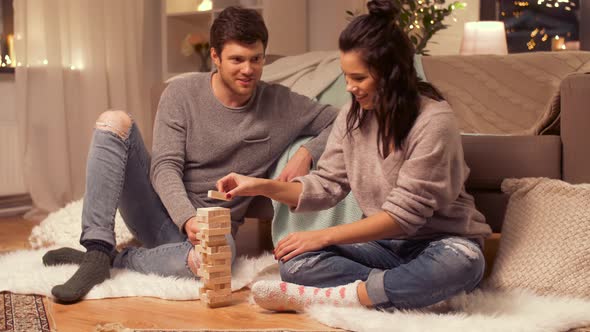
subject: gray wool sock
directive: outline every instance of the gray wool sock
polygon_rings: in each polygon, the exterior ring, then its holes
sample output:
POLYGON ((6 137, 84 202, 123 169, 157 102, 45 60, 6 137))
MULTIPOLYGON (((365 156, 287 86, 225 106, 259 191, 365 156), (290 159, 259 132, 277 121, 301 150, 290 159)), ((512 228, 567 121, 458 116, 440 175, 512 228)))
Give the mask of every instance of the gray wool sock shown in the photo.
POLYGON ((99 284, 110 277, 110 256, 103 252, 97 250, 93 250, 85 253, 80 266, 73 276, 64 284, 53 287, 52 294, 60 301, 68 303, 76 302, 86 295, 94 286, 99 284))
POLYGON ((43 257, 43 262, 45 266, 53 266, 63 264, 81 264, 84 256, 85 252, 71 248, 67 247, 57 249, 48 251, 43 257))

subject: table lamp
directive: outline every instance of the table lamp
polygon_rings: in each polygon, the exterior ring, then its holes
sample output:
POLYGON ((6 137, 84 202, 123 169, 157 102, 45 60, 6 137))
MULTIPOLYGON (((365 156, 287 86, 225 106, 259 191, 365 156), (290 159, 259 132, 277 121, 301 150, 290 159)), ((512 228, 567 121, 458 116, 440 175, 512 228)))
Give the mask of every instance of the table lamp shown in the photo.
POLYGON ((464 26, 464 31, 460 51, 460 55, 487 54, 493 54, 504 55, 508 53, 507 48, 505 28, 503 22, 497 21, 482 21, 478 22, 467 22, 464 26))

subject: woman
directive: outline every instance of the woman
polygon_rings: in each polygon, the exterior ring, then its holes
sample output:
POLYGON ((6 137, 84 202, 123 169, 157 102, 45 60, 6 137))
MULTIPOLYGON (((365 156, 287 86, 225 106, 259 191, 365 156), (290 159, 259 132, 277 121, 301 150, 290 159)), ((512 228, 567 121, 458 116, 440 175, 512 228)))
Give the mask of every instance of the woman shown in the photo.
POLYGON ((280 263, 282 281, 263 281, 255 284, 252 289, 256 303, 271 310, 301 310, 310 304, 325 303, 347 306, 362 306, 386 309, 410 309, 424 307, 448 298, 460 292, 473 290, 482 278, 485 265, 481 247, 484 239, 491 231, 482 214, 475 209, 472 197, 466 193, 464 186, 469 170, 465 164, 459 131, 451 108, 434 87, 418 80, 413 63, 414 49, 407 36, 393 21, 398 11, 389 0, 375 0, 368 3, 369 14, 360 16, 352 21, 340 36, 341 66, 353 101, 348 111, 342 111, 335 123, 317 171, 288 183, 247 177, 231 173, 217 182, 218 190, 226 192, 228 197, 263 195, 290 205, 296 213, 330 208, 352 191, 366 217, 358 221, 315 231, 291 233, 279 242, 274 252, 280 263))

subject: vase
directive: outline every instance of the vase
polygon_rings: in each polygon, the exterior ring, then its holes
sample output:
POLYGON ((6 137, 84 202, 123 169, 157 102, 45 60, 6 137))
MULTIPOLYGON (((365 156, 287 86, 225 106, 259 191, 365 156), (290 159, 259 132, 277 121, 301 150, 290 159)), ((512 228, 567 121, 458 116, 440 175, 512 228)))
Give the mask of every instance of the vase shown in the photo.
POLYGON ((200 64, 199 71, 202 72, 206 72, 210 71, 209 60, 210 58, 208 52, 205 54, 198 52, 200 59, 200 64))

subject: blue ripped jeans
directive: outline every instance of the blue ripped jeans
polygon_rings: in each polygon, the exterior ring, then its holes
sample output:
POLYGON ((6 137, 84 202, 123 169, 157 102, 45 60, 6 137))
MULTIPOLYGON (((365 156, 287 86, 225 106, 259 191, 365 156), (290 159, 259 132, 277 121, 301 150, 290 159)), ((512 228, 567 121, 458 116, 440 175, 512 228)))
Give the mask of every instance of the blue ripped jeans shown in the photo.
MULTIPOLYGON (((113 264, 114 267, 128 269, 147 274, 151 273, 166 276, 187 277, 192 278, 196 277, 191 271, 187 262, 188 256, 193 246, 172 220, 151 184, 149 176, 150 168, 150 157, 137 126, 133 123, 126 138, 122 138, 110 131, 95 129, 87 161, 86 186, 82 215, 82 232, 80 242, 87 240, 101 240, 115 246, 114 217, 118 208, 127 226, 136 239, 142 243, 142 247, 129 247, 116 254, 113 264)), ((228 234, 228 240, 235 258, 235 245, 232 237, 228 234)))
POLYGON ((463 291, 470 292, 476 287, 483 277, 485 262, 481 248, 476 242, 460 237, 450 236, 431 240, 382 240, 356 244, 331 246, 319 251, 309 252, 299 255, 280 265, 281 278, 285 281, 302 285, 320 287, 329 287, 351 283, 357 280, 365 281, 369 298, 377 308, 388 310, 421 308, 449 298, 463 291))

